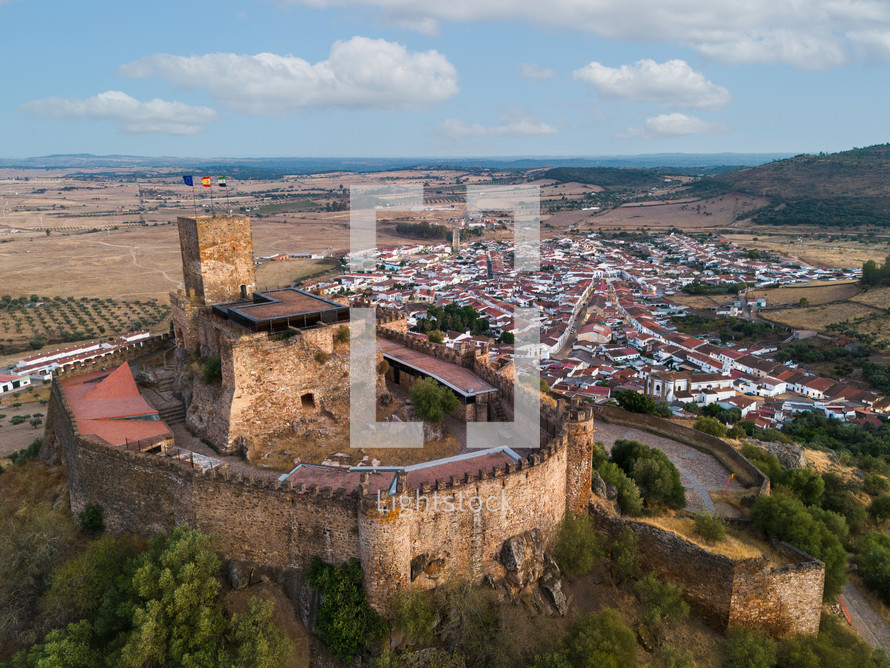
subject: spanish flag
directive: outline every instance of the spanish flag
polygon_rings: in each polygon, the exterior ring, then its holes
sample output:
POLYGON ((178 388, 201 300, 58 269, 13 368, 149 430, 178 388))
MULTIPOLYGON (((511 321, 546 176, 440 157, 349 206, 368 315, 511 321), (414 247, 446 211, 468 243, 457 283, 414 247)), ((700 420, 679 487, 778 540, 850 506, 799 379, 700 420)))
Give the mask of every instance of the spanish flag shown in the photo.
POLYGON ((211 187, 211 177, 207 176, 203 177, 202 178, 202 185, 205 187, 211 187))

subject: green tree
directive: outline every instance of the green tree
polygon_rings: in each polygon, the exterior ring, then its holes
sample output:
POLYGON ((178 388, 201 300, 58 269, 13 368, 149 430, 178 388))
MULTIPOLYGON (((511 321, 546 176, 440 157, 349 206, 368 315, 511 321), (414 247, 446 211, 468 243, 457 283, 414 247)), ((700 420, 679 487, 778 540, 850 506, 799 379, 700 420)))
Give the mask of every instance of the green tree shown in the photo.
POLYGON ((230 623, 229 640, 232 646, 230 656, 222 663, 229 668, 278 668, 285 665, 292 651, 292 647, 284 635, 273 623, 275 604, 274 600, 261 600, 254 597, 249 603, 248 612, 244 615, 234 615, 230 623))
POLYGON ((338 658, 347 659, 357 655, 368 641, 382 636, 385 626, 383 621, 367 602, 363 586, 363 575, 360 562, 354 558, 336 566, 328 564, 316 557, 309 566, 306 582, 321 595, 322 602, 318 610, 317 635, 338 658))
POLYGON ((428 337, 431 342, 438 344, 442 344, 444 341, 444 335, 442 331, 438 330, 432 330, 428 332, 428 337))
POLYGON ((777 644, 762 631, 737 627, 731 627, 727 632, 723 647, 724 660, 723 664, 724 668, 772 668, 776 665, 777 655, 777 644))
POLYGON ((609 549, 609 553, 613 566, 613 573, 620 582, 636 577, 639 572, 638 551, 638 539, 634 531, 626 525, 621 531, 618 538, 613 542, 609 549))
POLYGON ((768 534, 790 543, 823 561, 826 566, 824 597, 829 600, 839 593, 842 586, 846 581, 846 553, 841 545, 848 532, 845 520, 837 514, 813 506, 807 507, 796 497, 780 491, 772 495, 759 497, 751 509, 750 516, 755 525, 768 534))
POLYGON ((705 433, 722 438, 728 435, 728 430, 726 426, 716 418, 707 416, 701 416, 694 422, 694 428, 705 433))
POLYGON ((885 495, 874 498, 868 508, 868 513, 875 521, 880 523, 890 518, 890 495, 885 495))
POLYGON ((572 625, 566 643, 565 654, 571 666, 595 666, 599 668, 625 668, 636 665, 637 642, 633 631, 624 624, 619 613, 615 610, 608 610, 598 614, 588 613, 582 616, 572 625))
POLYGON ((404 632, 408 643, 428 645, 433 639, 433 632, 437 614, 434 603, 427 592, 404 588, 395 596, 391 608, 393 624, 396 628, 404 632))
POLYGON ((433 379, 429 378, 420 378, 411 387, 409 393, 415 413, 420 418, 433 424, 440 424, 446 416, 456 411, 460 406, 460 402, 455 394, 449 389, 443 386, 433 379))
POLYGON ((722 518, 708 511, 703 511, 695 514, 694 519, 694 532, 708 542, 719 542, 725 540, 726 536, 726 523, 722 518))
POLYGON ((153 538, 146 553, 139 558, 131 583, 133 597, 132 628, 126 635, 118 657, 118 665, 136 667, 148 664, 194 666, 208 666, 217 663, 226 625, 217 598, 220 586, 215 576, 220 567, 220 560, 213 548, 212 538, 181 525, 167 535, 160 535, 153 538))
POLYGON ((682 591, 679 586, 672 582, 659 580, 653 573, 649 573, 634 584, 634 591, 642 606, 642 611, 640 617, 641 622, 657 634, 665 624, 678 620, 688 615, 689 607, 682 597, 682 591))
POLYGON ((568 511, 559 526, 554 552, 554 556, 560 568, 570 576, 575 577, 585 575, 592 569, 596 562, 604 556, 604 548, 602 538, 594 527, 589 514, 585 512, 577 516, 568 511))

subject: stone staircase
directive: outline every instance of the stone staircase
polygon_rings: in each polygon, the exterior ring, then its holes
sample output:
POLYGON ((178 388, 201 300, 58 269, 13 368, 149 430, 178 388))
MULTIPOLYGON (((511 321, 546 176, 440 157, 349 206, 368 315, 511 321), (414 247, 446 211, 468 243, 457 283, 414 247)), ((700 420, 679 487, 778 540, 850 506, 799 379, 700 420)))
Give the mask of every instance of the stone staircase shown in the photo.
POLYGON ((185 409, 181 402, 174 405, 168 406, 159 410, 159 414, 162 421, 169 425, 179 424, 185 422, 186 414, 185 409))

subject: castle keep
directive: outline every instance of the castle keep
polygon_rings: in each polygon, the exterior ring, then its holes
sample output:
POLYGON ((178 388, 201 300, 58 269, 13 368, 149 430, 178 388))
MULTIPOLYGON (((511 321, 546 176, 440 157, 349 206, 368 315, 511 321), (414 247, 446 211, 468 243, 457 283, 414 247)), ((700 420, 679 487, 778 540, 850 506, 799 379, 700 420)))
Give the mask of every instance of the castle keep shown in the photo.
MULTIPOLYGON (((184 218, 179 219, 185 289, 172 294, 173 336, 156 337, 143 345, 54 375, 46 424, 45 452, 67 466, 72 512, 76 514, 92 504, 101 505, 109 530, 155 532, 183 523, 216 535, 218 548, 230 561, 245 562, 297 584, 314 556, 332 562, 360 559, 370 602, 381 611, 402 586, 429 588, 453 576, 501 579, 517 591, 541 578, 558 525, 566 513, 589 512, 595 415, 590 407, 560 400, 541 404, 540 449, 518 452, 505 443, 413 465, 335 467, 302 463, 283 476, 253 467, 239 459, 285 436, 317 441, 347 452, 349 401, 349 307, 293 288, 257 291, 249 219, 239 216, 184 218), (84 403, 124 386, 132 396, 128 364, 156 353, 175 369, 189 431, 215 446, 219 457, 203 457, 182 449, 161 426, 139 428, 152 438, 127 437, 125 422, 102 430, 83 417, 84 403), (213 360, 219 363, 219 378, 205 377, 203 371, 213 360)), ((485 347, 447 347, 411 338, 403 315, 378 310, 377 395, 386 395, 387 384, 408 387, 419 377, 431 377, 453 389, 462 400, 461 420, 502 421, 513 419, 513 367, 497 369, 490 365, 485 347)), ((719 625, 735 619, 759 626, 757 591, 774 592, 777 627, 812 633, 812 615, 788 616, 780 610, 791 598, 777 593, 776 576, 745 580, 739 568, 721 563, 719 582, 693 590, 697 593, 715 585, 727 603, 712 604, 707 594, 694 594, 719 625)), ((650 545, 645 551, 647 567, 660 570, 658 550, 650 545)), ((824 572, 808 568, 808 596, 824 572)), ((782 575, 782 592, 795 584, 796 572, 782 575)), ((611 534, 619 520, 603 519, 598 523, 611 534)), ((700 572, 688 576, 707 580, 712 574, 700 572)))

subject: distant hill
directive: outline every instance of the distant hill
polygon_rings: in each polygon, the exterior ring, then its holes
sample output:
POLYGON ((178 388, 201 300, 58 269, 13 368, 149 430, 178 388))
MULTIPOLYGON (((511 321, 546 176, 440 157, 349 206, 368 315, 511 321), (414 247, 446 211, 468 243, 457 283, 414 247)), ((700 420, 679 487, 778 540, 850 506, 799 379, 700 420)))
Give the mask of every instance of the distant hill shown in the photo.
POLYGON ((734 192, 764 197, 770 200, 770 205, 754 214, 754 222, 761 224, 786 225, 806 224, 845 227, 868 225, 890 226, 890 143, 831 154, 801 155, 751 168, 702 178, 689 187, 691 192, 706 198, 734 192))
POLYGON ((367 158, 284 157, 276 158, 214 158, 206 159, 168 156, 154 157, 121 155, 61 154, 16 159, 0 158, 0 167, 27 169, 97 169, 139 168, 147 170, 157 168, 195 170, 224 167, 231 173, 234 168, 241 168, 246 173, 256 174, 253 178, 273 178, 273 175, 315 173, 336 171, 371 172, 411 168, 511 169, 520 170, 562 167, 659 168, 668 167, 675 173, 686 169, 694 174, 713 173, 757 165, 788 155, 784 154, 747 154, 721 153, 717 154, 650 154, 646 155, 577 157, 573 156, 367 158))

